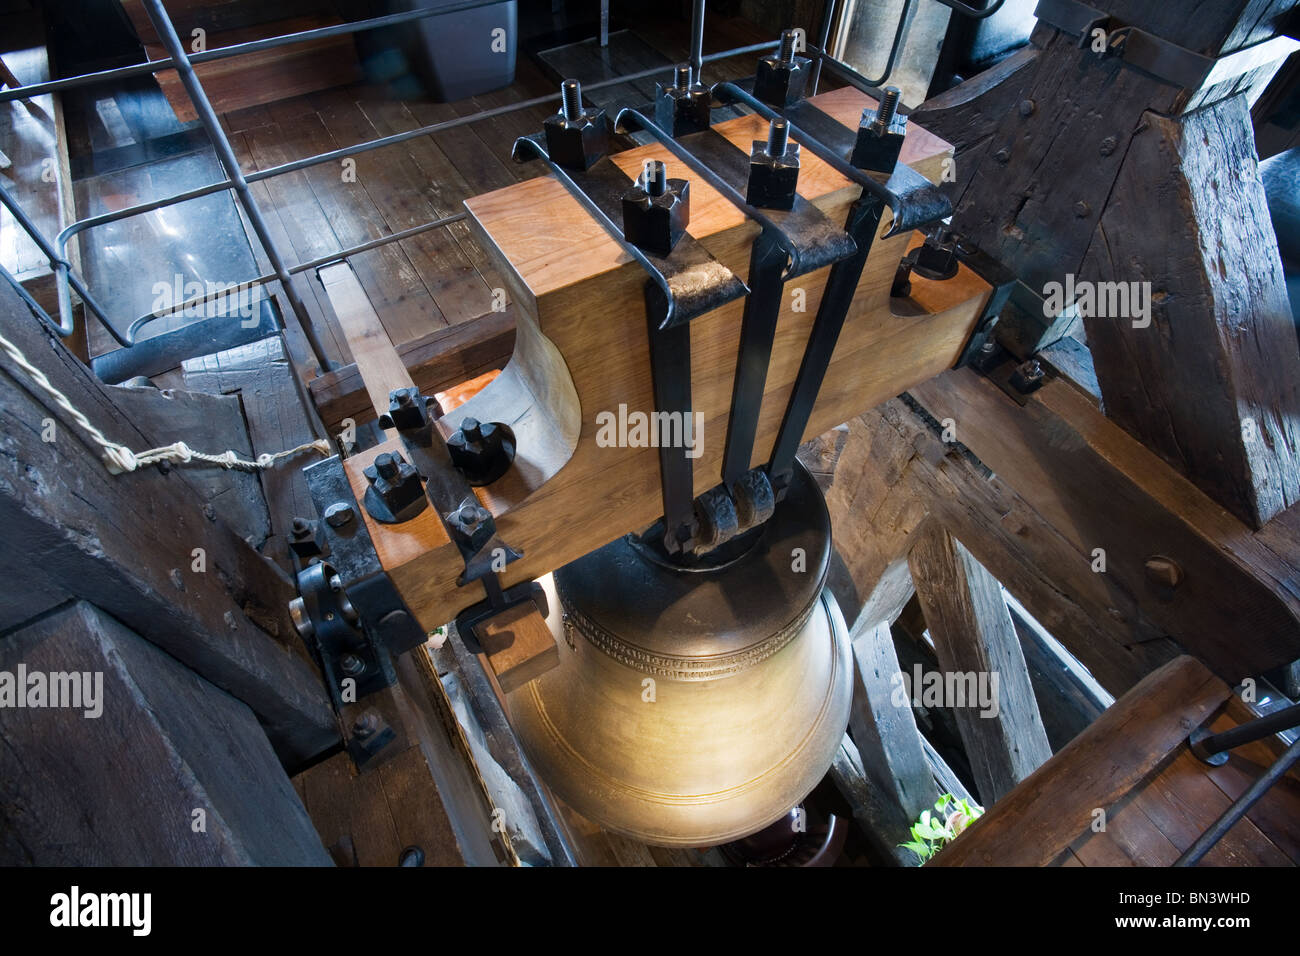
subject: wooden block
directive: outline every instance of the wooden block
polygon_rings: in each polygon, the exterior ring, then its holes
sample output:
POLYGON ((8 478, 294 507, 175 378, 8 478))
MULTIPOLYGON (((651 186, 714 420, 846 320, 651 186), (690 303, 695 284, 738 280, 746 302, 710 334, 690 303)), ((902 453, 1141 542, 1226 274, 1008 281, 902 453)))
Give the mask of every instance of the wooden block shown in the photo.
MULTIPOLYGON (((500 376, 458 411, 458 415, 510 423, 519 439, 516 465, 505 478, 477 492, 496 519, 501 538, 526 555, 503 572, 503 585, 533 579, 632 530, 644 529, 662 513, 657 448, 610 447, 596 441, 600 412, 654 411, 643 295, 645 273, 559 183, 548 175, 467 200, 471 227, 500 268, 516 308, 516 351, 500 376)), ((989 290, 966 271, 947 283, 915 279, 912 302, 891 303, 889 293, 896 267, 913 236, 876 239, 805 435, 814 436, 954 364, 989 290)), ((703 445, 694 465, 695 494, 718 484, 744 303, 736 301, 691 323, 693 411, 704 416, 703 445)), ((405 529, 381 526, 365 519, 386 568, 413 614, 431 628, 447 621, 479 595, 455 587, 462 563, 454 545, 415 541, 405 529)), ((785 410, 829 269, 793 280, 786 289, 769 369, 752 463, 766 461, 785 410)), ((744 278, 756 228, 717 192, 700 180, 692 184, 691 234, 728 268, 744 278)), ((861 190, 806 151, 799 190, 834 221, 842 222, 861 190)), ((903 161, 938 181, 950 149, 942 141, 913 126, 904 147, 903 161)), ((853 128, 870 99, 853 90, 841 90, 817 98, 816 103, 853 128)), ((760 117, 746 116, 720 123, 714 129, 746 150, 767 129, 760 117)), ((681 165, 656 143, 615 155, 614 163, 634 174, 649 157, 681 165)))
POLYGON ((559 664, 559 652, 555 638, 535 604, 529 602, 508 610, 478 625, 474 629, 503 693, 508 694, 528 683, 559 664))
POLYGON ((330 860, 252 711, 91 604, 79 602, 5 637, 0 644, 0 671, 84 676, 93 680, 91 697, 82 696, 77 706, 14 707, 8 702, 0 711, 0 802, 6 808, 0 830, 0 863, 44 866, 237 865, 329 865, 330 860))

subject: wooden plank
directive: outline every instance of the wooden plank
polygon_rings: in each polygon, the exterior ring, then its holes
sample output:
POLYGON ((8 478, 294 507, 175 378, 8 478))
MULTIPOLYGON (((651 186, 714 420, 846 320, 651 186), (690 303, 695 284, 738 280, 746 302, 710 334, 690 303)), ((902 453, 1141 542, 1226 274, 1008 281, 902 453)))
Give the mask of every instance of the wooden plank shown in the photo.
MULTIPOLYGON (((312 441, 317 437, 303 410, 292 377, 294 373, 277 340, 271 339, 226 352, 194 359, 185 363, 183 380, 187 388, 217 394, 238 395, 245 411, 254 454, 273 453, 312 441)), ((301 469, 307 458, 262 471, 258 476, 270 516, 271 535, 262 546, 262 553, 290 575, 296 572, 287 542, 294 516, 315 517, 315 509, 301 469)))
MULTIPOLYGON (((204 516, 202 502, 188 484, 153 467, 114 477, 74 426, 36 399, 27 380, 7 358, 0 381, 0 417, 9 440, 0 459, 0 520, 17 546, 6 550, 0 560, 11 587, 21 591, 29 580, 37 592, 53 586, 93 602, 253 709, 285 762, 306 760, 338 740, 334 716, 316 671, 284 645, 299 643, 286 612, 294 588, 239 537, 204 516), (56 442, 40 440, 46 420, 56 421, 56 442), (195 548, 202 548, 203 572, 197 571, 195 548)), ((124 414, 111 395, 44 325, 32 322, 14 291, 0 288, 0 313, 7 335, 100 431, 139 451, 177 440, 178 435, 149 435, 124 414)))
POLYGON ((907 840, 909 829, 923 810, 930 809, 939 796, 922 744, 910 700, 898 701, 900 669, 887 622, 882 622, 854 637, 854 687, 849 727, 873 798, 862 811, 868 818, 865 822, 901 862, 909 861, 911 853, 895 846, 907 840))
MULTIPOLYGON (((494 369, 502 368, 509 360, 515 342, 515 317, 512 309, 501 312, 490 312, 476 319, 434 331, 397 346, 397 352, 413 383, 428 397, 494 369)), ((359 423, 372 420, 376 414, 361 372, 355 363, 327 373, 309 383, 310 394, 323 420, 333 432, 344 419, 350 418, 359 423)))
MULTIPOLYGON (((481 420, 519 422, 535 431, 519 440, 520 458, 508 476, 478 494, 496 517, 503 538, 526 555, 506 569, 503 584, 533 578, 634 528, 648 526, 662 511, 655 448, 603 448, 596 443, 599 412, 653 407, 644 316, 644 273, 553 178, 530 180, 468 202, 475 227, 499 254, 518 308, 515 356, 500 376, 460 411, 481 420), (611 504, 592 521, 592 495, 611 504)), ((966 272, 947 283, 918 284, 920 311, 902 323, 889 309, 889 285, 909 236, 877 239, 806 434, 816 435, 861 409, 953 364, 988 289, 966 272)), ((454 584, 459 557, 433 526, 427 539, 412 529, 369 528, 399 591, 419 619, 442 623, 467 600, 454 584)), ((694 408, 705 416, 705 434, 725 434, 742 303, 736 302, 692 323, 694 408)), ((755 448, 755 461, 765 458, 779 424, 814 316, 825 271, 798 282, 807 299, 793 295, 782 311, 755 448)), ((733 206, 698 181, 690 229, 730 268, 745 274, 753 232, 733 206)), ((805 162, 800 186, 836 221, 860 191, 811 155, 805 162)), ((937 179, 948 147, 915 129, 903 158, 937 179)), ((718 483, 722 445, 706 440, 695 466, 696 493, 718 483)), ((858 123, 866 97, 837 91, 818 99, 843 122, 858 123)), ((746 148, 764 127, 757 117, 744 117, 714 127, 746 148)), ((638 170, 644 157, 669 155, 658 144, 615 154, 624 170, 638 170)))
MULTIPOLYGON (((0 749, 0 796, 7 810, 0 832, 0 858, 8 865, 66 866, 216 865, 329 866, 329 859, 290 782, 250 709, 92 605, 78 601, 0 641, 0 667, 13 681, 23 666, 27 675, 45 674, 52 695, 60 673, 77 681, 76 706, 53 706, 53 695, 39 708, 5 705, 0 711, 5 747, 0 749)), ((30 702, 29 685, 18 690, 30 702)))
MULTIPOLYGON (((403 241, 400 245, 434 301, 446 324, 455 324, 488 312, 493 304, 491 291, 452 236, 440 228, 403 241)), ((442 217, 421 192, 421 174, 403 145, 368 152, 355 158, 356 185, 364 190, 390 231, 396 232, 422 225, 442 217)), ((360 106, 351 98, 332 98, 318 110, 321 120, 337 144, 345 148, 380 136, 360 106)))
POLYGON ((377 415, 388 412, 390 392, 395 389, 412 387, 413 382, 351 266, 346 263, 320 268, 319 273, 368 393, 372 407, 377 415))
POLYGON ((1248 529, 1112 422, 1073 387, 1056 379, 1041 387, 1023 408, 968 368, 945 373, 911 390, 934 419, 953 419, 960 441, 1022 497, 1092 565, 1100 548, 1105 557, 1105 584, 1115 582, 1140 601, 1144 617, 1233 682, 1300 656, 1300 577, 1294 567, 1254 539, 1248 529), (1153 556, 1169 557, 1182 569, 1181 583, 1173 590, 1148 580, 1145 564, 1153 556))
POLYGON ((1300 428, 1290 411, 1300 406, 1300 358, 1283 269, 1258 169, 1245 97, 1238 96, 1175 120, 1149 112, 1142 116, 1142 131, 1133 138, 1082 266, 1080 278, 1099 283, 1147 283, 1151 292, 1150 315, 1145 317, 1085 316, 1089 344, 1107 415, 1249 526, 1257 528, 1300 499, 1300 428))
POLYGON ((966 700, 944 700, 953 708, 982 800, 988 806, 1002 798, 1052 755, 1043 727, 1020 645, 1002 594, 1001 585, 953 537, 933 522, 919 531, 908 558, 918 596, 943 674, 967 677, 966 700), (992 699, 975 695, 972 679, 992 693, 992 699))
POLYGON ((1090 821, 1084 833, 1072 846, 1072 851, 1085 866, 1170 866, 1178 857, 1179 851, 1145 813, 1136 800, 1141 791, 1135 789, 1105 810, 1104 829, 1093 832, 1094 821, 1090 821))
POLYGON ((1193 658, 1183 656, 1148 676, 1102 715, 1095 724, 1017 786, 937 856, 932 866, 988 865, 1033 866, 1049 863, 1090 825, 1093 809, 1109 807, 1152 769, 1228 697, 1228 687, 1193 658))

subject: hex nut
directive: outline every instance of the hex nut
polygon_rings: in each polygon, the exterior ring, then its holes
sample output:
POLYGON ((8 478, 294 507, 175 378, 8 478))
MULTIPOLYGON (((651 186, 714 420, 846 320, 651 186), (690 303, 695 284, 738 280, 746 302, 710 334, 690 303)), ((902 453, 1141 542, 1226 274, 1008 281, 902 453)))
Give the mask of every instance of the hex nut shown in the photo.
POLYGON ((800 151, 798 143, 787 143, 782 155, 776 157, 770 152, 768 141, 754 140, 752 144, 746 202, 754 207, 787 210, 792 208, 796 194, 800 165, 800 151))
POLYGON ((689 181, 680 179, 668 179, 662 193, 656 196, 648 192, 644 178, 625 193, 622 199, 624 235, 626 241, 649 253, 662 257, 667 257, 685 232, 689 223, 690 209, 689 181))
POLYGON ((754 96, 761 101, 775 107, 782 108, 793 105, 803 98, 811 68, 811 59, 795 56, 785 61, 779 56, 770 56, 759 59, 754 85, 754 96))
POLYGON ((604 110, 583 111, 576 119, 569 119, 561 112, 548 117, 543 123, 548 153, 552 161, 567 169, 586 171, 607 153, 608 139, 604 110))
POLYGON ((896 113, 884 124, 878 123, 878 110, 866 109, 863 114, 851 159, 852 165, 865 171, 883 173, 892 173, 900 156, 906 133, 906 117, 896 113))

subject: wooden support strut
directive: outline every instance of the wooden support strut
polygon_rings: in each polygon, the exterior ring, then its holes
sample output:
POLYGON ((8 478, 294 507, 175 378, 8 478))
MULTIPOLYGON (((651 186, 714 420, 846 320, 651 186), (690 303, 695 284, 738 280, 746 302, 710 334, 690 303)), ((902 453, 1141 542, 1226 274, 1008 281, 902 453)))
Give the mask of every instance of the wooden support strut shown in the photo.
MULTIPOLYGON (((1258 176, 1245 98, 1264 67, 1222 80, 1215 72, 1196 90, 1158 78, 1040 22, 1033 47, 915 110, 912 120, 929 125, 957 145, 953 227, 1014 272, 1032 290, 1048 296, 1051 283, 1088 288, 1089 300, 1081 303, 1107 413, 1253 529, 1300 499, 1300 441, 1293 420, 1300 405, 1300 356, 1290 318, 1277 249, 1258 176)), ((1198 5, 1193 16, 1178 5, 1121 0, 1097 0, 1095 6, 1114 20, 1212 58, 1268 41, 1293 1, 1244 0, 1198 5)), ((1023 359, 1069 332, 1069 323, 1013 311, 1004 316, 997 337, 1023 359)))

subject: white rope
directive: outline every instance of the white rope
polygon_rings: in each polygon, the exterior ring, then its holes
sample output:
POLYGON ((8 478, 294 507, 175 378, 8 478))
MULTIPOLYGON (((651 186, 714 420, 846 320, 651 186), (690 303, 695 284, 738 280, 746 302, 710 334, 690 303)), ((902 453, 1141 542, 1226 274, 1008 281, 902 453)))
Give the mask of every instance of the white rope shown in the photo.
POLYGON ((256 471, 272 467, 281 460, 294 457, 311 449, 327 457, 331 452, 328 441, 320 439, 272 454, 262 454, 252 461, 239 458, 232 449, 216 455, 195 451, 182 441, 137 453, 109 439, 84 416, 62 392, 52 385, 41 371, 31 364, 19 348, 0 334, 0 346, 13 362, 79 426, 85 434, 103 449, 102 459, 109 473, 120 474, 163 461, 178 463, 203 462, 229 469, 256 471))

